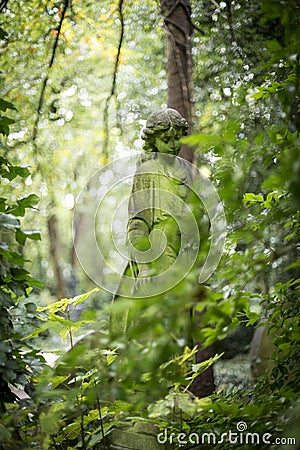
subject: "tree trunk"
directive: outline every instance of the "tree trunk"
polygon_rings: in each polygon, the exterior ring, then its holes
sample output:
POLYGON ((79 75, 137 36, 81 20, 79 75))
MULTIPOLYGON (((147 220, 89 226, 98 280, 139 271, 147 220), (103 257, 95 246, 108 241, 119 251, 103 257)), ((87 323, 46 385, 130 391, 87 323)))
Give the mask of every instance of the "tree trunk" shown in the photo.
MULTIPOLYGON (((192 67, 191 42, 193 31, 190 15, 191 15, 190 0, 160 0, 161 11, 164 21, 164 27, 166 32, 167 44, 167 59, 168 95, 168 107, 176 109, 190 124, 190 133, 192 128, 192 88, 191 83, 192 67)), ((193 150, 186 145, 183 145, 179 155, 183 158, 193 162, 193 150)))
POLYGON ((59 261, 59 250, 60 244, 59 246, 58 231, 57 218, 54 214, 48 218, 48 229, 50 245, 50 254, 52 259, 56 292, 58 299, 66 298, 66 292, 65 283, 62 275, 60 266, 59 261))
MULTIPOLYGON (((196 396, 200 398, 205 397, 210 395, 214 392, 215 388, 213 366, 210 366, 207 370, 194 379, 194 380, 190 387, 190 391, 196 396)), ((215 354, 213 346, 203 347, 202 343, 198 340, 194 340, 193 344, 198 347, 195 359, 196 359, 196 364, 203 362, 211 358, 215 354)), ((200 329, 201 325, 201 318, 205 312, 198 313, 200 312, 194 310, 192 311, 193 317, 193 321, 192 328, 200 329)), ((200 302, 205 300, 205 294, 200 288, 198 296, 197 301, 200 302)))
MULTIPOLYGON (((163 18, 167 41, 167 66, 168 88, 168 107, 176 109, 190 124, 189 134, 192 132, 192 96, 192 60, 191 43, 193 32, 193 28, 191 18, 191 13, 190 0, 160 0, 161 10, 163 18)), ((191 387, 191 391, 198 397, 204 397, 213 393, 215 386, 214 381, 213 368, 211 367, 195 379, 191 387)), ((196 355, 196 362, 198 363, 206 360, 213 356, 213 351, 211 347, 203 349, 200 342, 194 342, 198 347, 198 351, 196 355)), ((194 158, 193 150, 186 145, 183 145, 179 156, 191 162, 194 158)), ((195 320, 197 325, 201 326, 200 318, 195 316, 195 320)))

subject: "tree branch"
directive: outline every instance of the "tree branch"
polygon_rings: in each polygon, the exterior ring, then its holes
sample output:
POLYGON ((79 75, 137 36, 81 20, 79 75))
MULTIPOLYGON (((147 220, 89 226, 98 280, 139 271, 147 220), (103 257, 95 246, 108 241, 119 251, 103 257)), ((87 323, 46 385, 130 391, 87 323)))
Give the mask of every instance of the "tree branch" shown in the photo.
POLYGON ((112 84, 110 93, 106 100, 104 108, 103 116, 104 128, 104 136, 103 151, 104 155, 107 155, 107 150, 109 138, 108 127, 108 109, 110 101, 115 94, 116 84, 116 78, 120 62, 120 56, 123 42, 124 34, 124 25, 123 6, 124 0, 119 0, 118 8, 118 12, 121 25, 120 33, 117 52, 114 68, 112 84))
POLYGON ((205 32, 200 28, 192 21, 191 20, 191 24, 193 28, 203 35, 205 35, 205 32))
POLYGON ((43 81, 42 88, 40 94, 37 111, 37 115, 34 123, 32 136, 32 140, 35 151, 37 151, 36 142, 37 135, 38 131, 38 127, 40 120, 43 106, 44 102, 45 94, 46 89, 49 78, 49 74, 54 62, 57 48, 62 26, 66 13, 67 9, 69 5, 69 0, 64 0, 62 6, 62 10, 59 24, 56 30, 56 35, 55 40, 53 45, 51 58, 48 66, 47 73, 43 81))

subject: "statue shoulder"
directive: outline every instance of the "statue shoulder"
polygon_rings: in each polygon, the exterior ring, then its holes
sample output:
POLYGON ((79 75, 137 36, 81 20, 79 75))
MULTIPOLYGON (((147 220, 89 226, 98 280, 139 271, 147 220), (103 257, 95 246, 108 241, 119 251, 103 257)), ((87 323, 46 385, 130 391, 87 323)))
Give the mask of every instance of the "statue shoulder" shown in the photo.
POLYGON ((136 174, 148 174, 150 175, 152 173, 160 173, 162 172, 162 168, 158 161, 156 159, 152 158, 141 162, 137 167, 136 174))

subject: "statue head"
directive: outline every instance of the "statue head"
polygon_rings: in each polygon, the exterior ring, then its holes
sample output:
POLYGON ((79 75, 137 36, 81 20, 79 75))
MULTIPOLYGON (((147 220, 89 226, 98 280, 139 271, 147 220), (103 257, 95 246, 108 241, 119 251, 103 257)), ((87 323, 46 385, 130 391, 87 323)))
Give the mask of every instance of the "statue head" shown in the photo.
POLYGON ((151 114, 147 119, 146 126, 142 131, 142 138, 145 142, 143 146, 143 150, 149 152, 169 153, 168 154, 178 155, 181 147, 181 143, 180 141, 183 136, 187 135, 187 130, 189 126, 188 122, 176 110, 171 108, 168 108, 163 110, 159 110, 151 114))

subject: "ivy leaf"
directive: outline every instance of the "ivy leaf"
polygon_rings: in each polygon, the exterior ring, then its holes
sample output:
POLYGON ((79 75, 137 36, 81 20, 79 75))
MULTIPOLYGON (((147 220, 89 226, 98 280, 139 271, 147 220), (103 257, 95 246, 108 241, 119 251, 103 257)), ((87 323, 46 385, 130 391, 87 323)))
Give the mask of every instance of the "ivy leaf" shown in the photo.
MULTIPOLYGON (((11 306, 11 298, 10 294, 9 294, 5 292, 1 292, 0 290, 0 301, 1 307, 5 307, 7 308, 11 306)), ((6 343, 2 343, 4 342, 0 343, 0 355, 2 350, 1 346, 5 344, 6 343)))
POLYGON ((11 271, 15 280, 26 280, 28 274, 30 273, 26 270, 21 268, 11 268, 11 271))
POLYGON ((208 135, 203 133, 199 133, 199 134, 192 135, 184 138, 182 141, 184 143, 192 146, 199 145, 203 148, 208 148, 213 147, 221 143, 222 139, 221 136, 217 135, 208 135))
POLYGON ((36 304, 32 302, 29 302, 25 304, 25 306, 27 313, 31 314, 35 314, 37 309, 37 308, 36 304))
POLYGON ((6 109, 17 110, 15 106, 11 103, 4 100, 0 98, 0 110, 2 111, 6 111, 6 109))
POLYGON ((13 215, 17 217, 19 216, 22 217, 25 215, 25 209, 24 207, 16 206, 11 206, 7 211, 11 213, 13 215))
POLYGON ((1 116, 0 114, 0 133, 2 133, 4 135, 8 135, 9 133, 9 125, 14 124, 15 122, 14 120, 9 118, 5 116, 1 116))
POLYGON ((41 236, 39 231, 37 230, 31 230, 23 231, 19 229, 16 233, 16 240, 22 245, 24 245, 27 238, 34 240, 41 240, 41 236))
POLYGON ((22 245, 24 245, 26 240, 26 236, 20 229, 18 230, 17 230, 16 234, 16 238, 17 242, 21 244, 22 245))
POLYGON ((34 208, 34 207, 39 201, 39 197, 35 194, 31 194, 21 199, 17 200, 17 204, 22 208, 34 208))
POLYGON ((1 160, 0 158, 0 163, 2 166, 5 165, 7 166, 7 169, 3 167, 0 168, 0 174, 2 177, 7 179, 11 181, 18 176, 19 176, 23 178, 27 178, 30 174, 29 168, 25 167, 13 166, 3 159, 1 160))
POLYGON ((28 167, 11 166, 10 168, 10 172, 16 176, 19 176, 23 178, 27 178, 30 174, 30 169, 29 171, 28 167))
POLYGON ((10 230, 17 229, 15 228, 20 228, 20 224, 19 220, 14 217, 13 215, 9 214, 1 213, 0 216, 0 228, 4 228, 10 230))
POLYGON ((41 238, 40 231, 38 230, 25 230, 27 231, 23 231, 23 232, 29 239, 36 240, 41 240, 41 238))
POLYGON ((255 93, 251 95, 251 98, 258 100, 262 98, 266 95, 265 91, 262 90, 264 89, 259 89, 258 92, 255 93))
POLYGON ((7 199, 2 197, 0 197, 0 212, 4 212, 6 208, 6 203, 7 199))

